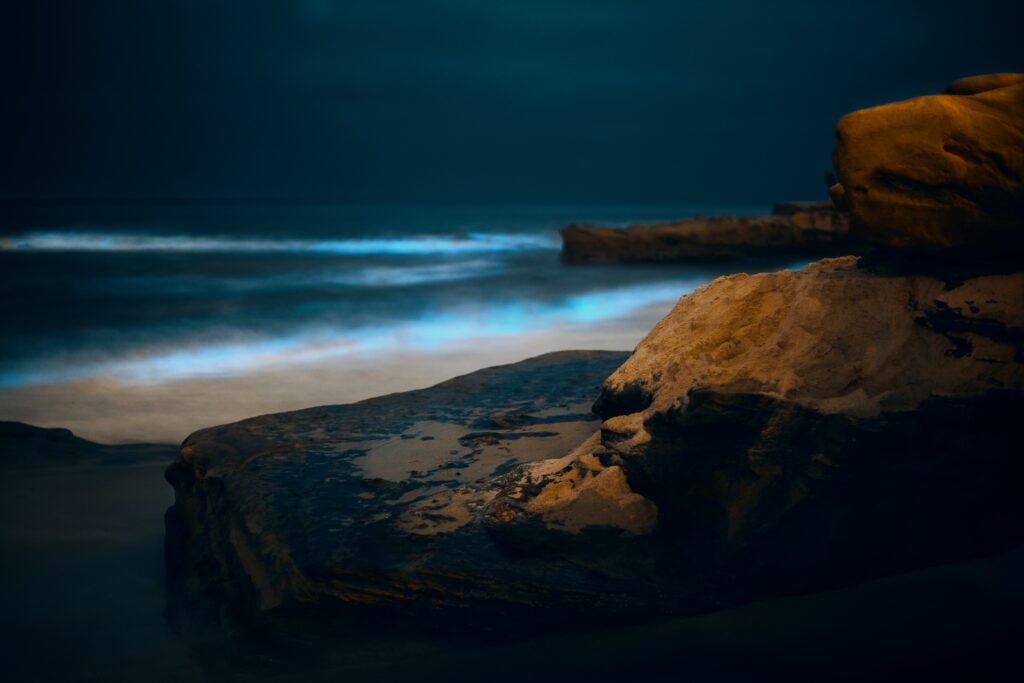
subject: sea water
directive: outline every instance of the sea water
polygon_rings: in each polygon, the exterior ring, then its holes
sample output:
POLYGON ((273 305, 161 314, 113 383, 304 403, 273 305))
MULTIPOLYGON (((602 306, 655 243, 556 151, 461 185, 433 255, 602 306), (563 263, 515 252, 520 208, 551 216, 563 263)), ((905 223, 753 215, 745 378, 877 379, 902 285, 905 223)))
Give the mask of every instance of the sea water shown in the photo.
POLYGON ((764 207, 527 206, 415 207, 208 205, 186 206, 48 207, 8 212, 0 237, 0 305, 5 328, 0 343, 0 418, 73 428, 84 436, 110 441, 177 441, 193 429, 258 413, 355 400, 390 391, 416 388, 462 372, 564 348, 632 348, 677 299, 720 274, 767 265, 563 265, 558 229, 572 222, 617 226, 697 215, 764 213, 764 207))

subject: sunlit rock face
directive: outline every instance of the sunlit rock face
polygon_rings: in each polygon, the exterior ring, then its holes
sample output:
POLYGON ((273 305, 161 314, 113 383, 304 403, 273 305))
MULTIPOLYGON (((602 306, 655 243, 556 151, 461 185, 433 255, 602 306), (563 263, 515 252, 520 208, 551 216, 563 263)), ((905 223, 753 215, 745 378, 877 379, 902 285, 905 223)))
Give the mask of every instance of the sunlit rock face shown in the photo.
POLYGON ((742 591, 762 587, 803 590, 998 549, 1024 538, 1014 522, 1024 511, 1016 483, 1024 472, 1018 453, 1024 432, 1018 420, 1024 404, 1024 273, 983 276, 956 283, 925 276, 889 275, 870 271, 854 256, 815 263, 800 271, 724 277, 681 299, 606 383, 596 409, 604 419, 596 455, 606 465, 621 465, 633 490, 659 505, 658 529, 683 556, 714 565, 742 591))
POLYGON ((838 122, 833 161, 841 184, 833 189, 833 197, 849 209, 853 237, 883 247, 933 250, 954 247, 981 247, 1020 250, 1024 236, 1024 74, 997 74, 966 78, 952 84, 945 94, 917 98, 849 113, 838 122))

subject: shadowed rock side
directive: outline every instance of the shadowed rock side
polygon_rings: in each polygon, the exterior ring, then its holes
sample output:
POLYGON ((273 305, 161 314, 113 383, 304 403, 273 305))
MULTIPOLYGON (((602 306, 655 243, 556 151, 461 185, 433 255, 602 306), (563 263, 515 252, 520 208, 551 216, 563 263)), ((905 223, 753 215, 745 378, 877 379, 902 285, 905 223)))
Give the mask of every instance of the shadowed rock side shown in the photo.
POLYGON ((666 262, 702 261, 809 254, 820 256, 849 253, 854 244, 849 240, 847 218, 828 203, 791 202, 776 204, 771 216, 733 216, 699 217, 658 224, 641 224, 620 228, 573 225, 562 229, 563 246, 562 259, 570 263, 666 262))
POLYGON ((846 114, 837 126, 833 161, 840 181, 831 191, 835 202, 850 211, 851 235, 862 241, 886 248, 934 250, 952 247, 996 248, 1020 255, 1024 238, 1024 74, 999 74, 961 79, 947 88, 947 94, 920 97, 846 114))

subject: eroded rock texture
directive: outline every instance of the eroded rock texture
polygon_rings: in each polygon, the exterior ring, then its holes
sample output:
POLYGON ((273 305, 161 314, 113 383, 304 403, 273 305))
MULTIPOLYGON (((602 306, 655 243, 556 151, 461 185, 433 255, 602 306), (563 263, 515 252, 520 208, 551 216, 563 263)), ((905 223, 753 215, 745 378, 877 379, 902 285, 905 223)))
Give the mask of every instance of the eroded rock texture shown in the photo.
POLYGON ((956 246, 1020 251, 1024 238, 1024 74, 1000 74, 965 78, 949 86, 946 94, 915 98, 846 114, 838 123, 833 161, 841 184, 832 190, 837 203, 849 208, 852 235, 871 244, 892 248, 945 249, 956 246))
POLYGON ((800 271, 722 278, 686 297, 650 332, 627 362, 608 379, 595 409, 605 419, 594 455, 604 463, 621 465, 633 490, 659 505, 658 531, 682 554, 713 564, 741 590, 809 589, 1010 546, 1024 536, 1015 526, 1024 506, 1016 487, 1023 469, 1019 455, 1024 405, 1024 274, 983 276, 953 285, 927 276, 890 276, 864 270, 855 256, 819 262, 800 271))

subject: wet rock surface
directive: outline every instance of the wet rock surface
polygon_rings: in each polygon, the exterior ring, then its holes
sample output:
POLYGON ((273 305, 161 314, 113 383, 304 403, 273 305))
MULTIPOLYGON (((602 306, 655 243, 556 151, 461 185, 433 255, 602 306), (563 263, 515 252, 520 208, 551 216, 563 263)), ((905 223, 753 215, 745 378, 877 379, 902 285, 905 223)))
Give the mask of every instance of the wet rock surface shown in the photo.
POLYGON ((622 228, 573 225, 562 229, 563 246, 562 259, 570 263, 683 262, 768 258, 790 255, 813 254, 820 256, 849 253, 854 244, 849 235, 847 217, 828 203, 804 202, 777 203, 771 216, 729 216, 699 217, 658 224, 640 224, 622 228))
POLYGON ((633 550, 652 528, 657 508, 630 490, 620 469, 565 457, 595 432, 600 421, 589 409, 603 379, 627 357, 622 352, 563 352, 473 373, 430 388, 342 406, 330 406, 256 418, 195 433, 184 442, 181 455, 166 475, 176 490, 176 504, 168 514, 169 567, 184 602, 199 604, 212 598, 249 614, 297 606, 335 609, 368 607, 432 612, 466 608, 511 617, 519 610, 613 613, 657 611, 657 575, 649 574, 651 557, 633 550), (554 477, 580 495, 558 496, 552 487, 537 501, 527 501, 554 477), (566 546, 546 553, 544 546, 566 546))

